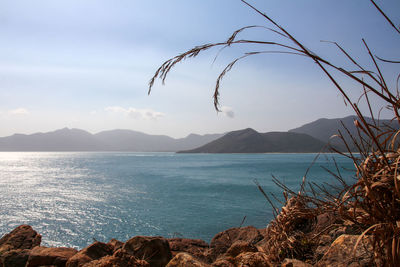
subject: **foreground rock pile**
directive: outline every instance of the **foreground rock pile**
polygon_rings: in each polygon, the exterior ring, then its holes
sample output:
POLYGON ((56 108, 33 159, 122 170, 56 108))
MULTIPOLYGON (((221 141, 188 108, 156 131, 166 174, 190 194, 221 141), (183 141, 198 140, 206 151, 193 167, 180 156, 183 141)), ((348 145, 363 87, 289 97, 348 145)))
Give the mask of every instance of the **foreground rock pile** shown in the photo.
MULTIPOLYGON (((28 225, 21 225, 8 234, 4 235, 0 240, 0 267, 31 267, 40 266, 93 267, 97 266, 108 267, 143 266, 159 267, 163 266, 174 267, 183 267, 190 266, 199 267, 212 266, 216 267, 251 266, 313 266, 301 260, 285 258, 281 263, 272 262, 265 247, 267 237, 265 229, 257 229, 251 226, 240 228, 232 228, 218 234, 213 238, 210 244, 198 239, 172 238, 137 236, 130 239, 124 243, 120 241, 113 239, 106 243, 96 242, 79 251, 73 248, 57 247, 46 247, 40 246, 41 236, 28 225)), ((319 258, 313 265, 318 266, 370 266, 372 255, 372 246, 368 240, 368 236, 364 238, 353 254, 353 248, 358 239, 358 235, 345 234, 348 229, 342 229, 327 235, 322 235, 318 238, 319 242, 315 249, 315 257, 319 258)), ((323 226, 325 218, 320 216, 314 223, 314 228, 318 229, 323 226)))

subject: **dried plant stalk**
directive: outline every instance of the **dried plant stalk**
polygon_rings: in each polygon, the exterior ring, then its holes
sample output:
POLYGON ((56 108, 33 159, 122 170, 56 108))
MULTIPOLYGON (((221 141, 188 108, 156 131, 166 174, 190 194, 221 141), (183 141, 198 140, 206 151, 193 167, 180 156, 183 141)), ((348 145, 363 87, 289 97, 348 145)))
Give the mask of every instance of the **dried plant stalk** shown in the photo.
MULTIPOLYGON (((302 258, 310 251, 302 249, 303 244, 299 244, 298 240, 312 241, 316 235, 312 238, 299 231, 292 227, 302 221, 311 219, 326 211, 334 212, 341 222, 351 223, 361 230, 360 241, 364 235, 371 235, 373 239, 374 255, 376 261, 386 266, 396 266, 400 261, 400 176, 399 172, 400 152, 398 136, 400 119, 399 111, 400 107, 399 81, 400 73, 395 78, 397 88, 390 88, 382 72, 380 64, 399 64, 399 60, 383 59, 374 55, 366 42, 362 40, 366 52, 370 59, 374 69, 364 67, 336 42, 332 42, 338 49, 338 53, 345 56, 354 69, 346 68, 332 63, 323 57, 316 54, 307 48, 284 28, 245 0, 240 1, 263 17, 273 27, 257 26, 249 26, 238 29, 225 41, 198 46, 166 61, 159 68, 149 82, 149 94, 157 78, 164 83, 167 76, 174 66, 186 59, 198 56, 201 52, 216 47, 225 47, 249 45, 261 47, 258 51, 250 51, 238 57, 226 66, 217 78, 213 96, 215 109, 219 112, 219 102, 221 81, 232 68, 241 60, 254 55, 273 53, 287 53, 306 57, 316 64, 335 86, 342 95, 345 101, 354 111, 358 118, 354 122, 358 132, 355 137, 345 127, 349 140, 339 130, 337 136, 347 148, 347 154, 331 148, 338 153, 352 159, 355 167, 356 182, 352 185, 343 182, 340 173, 332 176, 341 181, 342 188, 334 195, 324 186, 307 184, 303 178, 300 193, 293 192, 277 179, 273 181, 285 191, 286 204, 280 212, 274 207, 275 218, 266 229, 270 238, 268 242, 268 252, 272 259, 278 261, 287 256, 302 258), (278 35, 292 44, 256 40, 238 39, 239 33, 255 27, 261 27, 278 35), (392 122, 396 122, 396 126, 380 125, 379 114, 373 113, 370 96, 374 96, 393 112, 392 122), (353 101, 346 90, 335 77, 336 74, 341 74, 359 85, 363 93, 357 101, 353 101), (368 121, 359 108, 359 103, 363 99, 367 105, 373 122, 368 121), (358 153, 354 153, 354 147, 358 153)), ((394 34, 400 34, 400 30, 373 0, 369 0, 394 30, 394 34)), ((257 185, 264 195, 272 203, 259 184, 257 185)))

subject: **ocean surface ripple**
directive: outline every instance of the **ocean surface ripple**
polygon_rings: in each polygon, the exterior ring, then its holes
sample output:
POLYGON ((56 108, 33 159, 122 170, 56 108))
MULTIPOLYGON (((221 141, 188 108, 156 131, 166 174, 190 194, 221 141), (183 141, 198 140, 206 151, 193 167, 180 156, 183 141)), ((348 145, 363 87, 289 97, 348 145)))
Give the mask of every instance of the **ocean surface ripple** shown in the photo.
MULTIPOLYGON (((175 237, 199 238, 209 241, 217 233, 231 227, 238 227, 246 216, 244 224, 265 227, 272 218, 271 208, 254 183, 256 178, 266 191, 281 197, 281 190, 272 182, 271 173, 291 188, 297 190, 301 180, 316 154, 186 154, 164 153, 56 152, 0 152, 0 236, 4 235, 20 224, 29 224, 43 236, 42 244, 46 246, 64 246, 82 248, 96 240, 106 242, 114 238, 124 241, 136 235, 161 235, 167 237, 175 237)), ((320 155, 307 176, 310 181, 333 183, 333 178, 321 166, 334 170, 333 155, 320 155)), ((352 164, 347 158, 335 156, 343 176, 351 179, 352 164)))

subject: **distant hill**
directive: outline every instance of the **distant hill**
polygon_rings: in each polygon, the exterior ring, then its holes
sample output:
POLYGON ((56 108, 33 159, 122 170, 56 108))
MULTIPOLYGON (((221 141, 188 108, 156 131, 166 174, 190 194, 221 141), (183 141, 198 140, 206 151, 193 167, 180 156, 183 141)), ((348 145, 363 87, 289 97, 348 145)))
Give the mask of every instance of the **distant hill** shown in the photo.
MULTIPOLYGON (((354 125, 355 115, 343 118, 333 119, 320 119, 297 128, 284 132, 275 132, 261 133, 249 128, 242 130, 230 132, 226 134, 211 134, 203 135, 191 134, 184 138, 177 139, 163 135, 152 135, 130 130, 113 130, 92 134, 83 130, 66 128, 50 132, 30 134, 31 135, 19 134, 0 138, 0 151, 121 151, 144 152, 174 152, 179 151, 185 153, 253 153, 282 152, 320 152, 328 142, 337 149, 344 151, 347 150, 338 138, 331 139, 331 136, 338 133, 338 128, 344 135, 351 145, 350 138, 342 125, 341 120, 352 136, 358 137, 357 129, 354 125)), ((399 129, 399 123, 381 119, 380 124, 399 129)), ((372 122, 371 118, 366 118, 367 122, 372 122)))
POLYGON ((222 136, 224 134, 211 134, 203 135, 191 134, 184 138, 176 139, 163 135, 151 135, 140 132, 129 130, 113 130, 109 131, 105 131, 95 134, 94 137, 103 144, 106 150, 119 151, 133 151, 150 152, 154 151, 161 152, 174 152, 179 150, 198 147, 214 140, 222 136))
POLYGON ((15 134, 11 136, 0 138, 0 151, 121 151, 144 152, 174 152, 180 150, 190 149, 201 146, 222 136, 222 134, 218 134, 198 135, 192 134, 184 138, 176 139, 167 136, 159 135, 151 135, 139 132, 128 130, 118 130, 104 131, 96 134, 92 134, 83 130, 77 129, 71 129, 66 128, 45 133, 37 133, 29 135, 21 134, 15 134))
POLYGON ((293 152, 291 153, 302 152, 304 153, 309 152, 320 152, 325 147, 325 143, 315 138, 305 134, 285 132, 276 132, 260 133, 248 127, 247 129, 230 132, 218 139, 198 148, 179 152, 180 153, 260 153, 279 152, 286 153, 293 152))
POLYGON ((29 135, 19 134, 15 134, 11 136, 0 138, 0 151, 92 151, 101 149, 102 145, 99 141, 95 139, 93 135, 85 131, 78 129, 72 129, 64 128, 56 131, 44 133, 37 133, 29 135))
POLYGON ((155 151, 174 151, 173 146, 176 140, 170 137, 162 135, 149 135, 144 133, 128 130, 112 130, 110 131, 105 131, 95 134, 94 137, 97 140, 101 142, 106 150, 123 151, 140 151, 144 152, 155 151))
MULTIPOLYGON (((351 135, 357 139, 358 135, 358 131, 354 124, 355 116, 349 116, 344 118, 330 119, 320 119, 291 130, 287 132, 276 132, 260 133, 250 128, 238 131, 230 132, 218 139, 195 149, 180 151, 180 153, 250 153, 287 152, 318 152, 322 151, 326 152, 330 151, 328 144, 336 149, 343 151, 347 151, 346 147, 339 138, 330 138, 334 135, 338 134, 338 130, 341 131, 352 150, 357 150, 352 145, 352 141, 350 136, 345 129, 346 128, 351 135)), ((392 122, 388 120, 381 120, 379 125, 399 129, 397 122, 392 122)), ((368 123, 372 123, 372 118, 365 117, 368 123)))
MULTIPOLYGON (((354 120, 358 118, 355 116, 349 116, 344 118, 329 119, 323 118, 304 125, 295 129, 289 130, 289 132, 296 133, 300 133, 307 134, 326 143, 330 142, 329 143, 334 146, 342 150, 346 150, 339 138, 330 138, 334 135, 338 134, 338 129, 343 134, 349 145, 352 144, 351 139, 347 132, 343 126, 344 125, 353 137, 358 138, 358 133, 357 129, 354 124, 354 120)), ((400 128, 397 122, 393 122, 389 120, 380 120, 379 122, 381 126, 388 126, 396 129, 400 128)), ((373 122, 371 118, 365 117, 366 121, 369 123, 373 122)))

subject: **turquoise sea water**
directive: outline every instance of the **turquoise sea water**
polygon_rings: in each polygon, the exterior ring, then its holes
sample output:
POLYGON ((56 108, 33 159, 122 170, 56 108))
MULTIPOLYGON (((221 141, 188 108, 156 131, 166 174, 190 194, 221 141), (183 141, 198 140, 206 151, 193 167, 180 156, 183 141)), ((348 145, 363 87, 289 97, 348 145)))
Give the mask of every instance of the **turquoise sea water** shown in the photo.
MULTIPOLYGON (((0 156, 0 236, 4 235, 20 224, 29 224, 43 236, 42 244, 49 246, 65 246, 82 248, 93 242, 93 238, 105 242, 112 238, 124 241, 136 235, 161 235, 166 237, 181 236, 192 238, 199 238, 209 241, 216 233, 231 227, 238 227, 246 215, 245 225, 253 225, 260 228, 265 227, 272 218, 271 208, 254 183, 256 178, 266 191, 281 195, 281 190, 272 182, 271 173, 291 188, 297 189, 306 171, 317 154, 185 154, 163 153, 91 153, 2 152, 0 156)), ((334 171, 333 155, 320 155, 307 176, 310 181, 323 182, 332 182, 333 178, 319 166, 325 166, 334 171)), ((334 155, 344 175, 350 177, 353 172, 344 169, 352 169, 352 163, 345 158, 334 155)))

